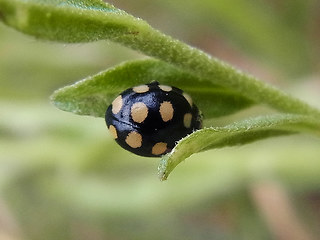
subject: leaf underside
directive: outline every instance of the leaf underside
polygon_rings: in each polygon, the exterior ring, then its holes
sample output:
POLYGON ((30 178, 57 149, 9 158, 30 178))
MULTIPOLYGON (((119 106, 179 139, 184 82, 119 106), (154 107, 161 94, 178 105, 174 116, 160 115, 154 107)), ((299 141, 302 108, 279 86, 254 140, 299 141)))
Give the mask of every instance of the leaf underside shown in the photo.
POLYGON ((240 122, 236 122, 230 125, 223 127, 217 127, 205 128, 197 131, 179 141, 173 150, 162 158, 158 169, 159 178, 165 181, 175 167, 185 159, 195 153, 212 149, 243 145, 255 141, 270 137, 293 134, 301 131, 310 132, 319 136, 320 134, 320 122, 316 119, 300 115, 284 114, 275 114, 277 115, 266 116, 262 116, 255 118, 245 120, 240 122), (314 129, 318 129, 318 131, 314 131, 314 129))
POLYGON ((160 61, 150 59, 142 60, 128 62, 107 70, 71 85, 58 90, 51 97, 53 104, 62 110, 71 112, 82 115, 89 115, 97 117, 103 117, 107 108, 118 94, 124 90, 136 85, 148 83, 154 80, 158 81, 162 84, 173 85, 184 90, 186 92, 191 95, 194 101, 207 119, 227 115, 252 105, 252 101, 245 98, 236 93, 213 84, 209 81, 201 80, 200 82, 198 78, 191 75, 160 61))

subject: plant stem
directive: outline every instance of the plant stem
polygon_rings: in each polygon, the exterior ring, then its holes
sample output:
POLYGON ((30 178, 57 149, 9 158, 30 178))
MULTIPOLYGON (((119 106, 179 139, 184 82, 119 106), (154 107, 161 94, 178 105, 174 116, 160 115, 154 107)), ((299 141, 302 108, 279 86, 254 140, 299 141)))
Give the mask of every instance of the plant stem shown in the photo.
POLYGON ((86 5, 79 7, 71 2, 83 2, 81 1, 71 1, 62 6, 58 0, 43 1, 31 0, 26 1, 20 0, 0 0, 0 20, 13 27, 25 33, 44 39, 63 42, 84 42, 100 40, 111 40, 168 63, 198 77, 198 78, 211 81, 216 84, 236 91, 252 100, 257 104, 265 104, 282 112, 306 115, 316 117, 320 117, 320 110, 317 109, 259 80, 254 77, 244 73, 221 61, 212 57, 201 51, 162 33, 153 28, 143 20, 134 17, 120 10, 117 11, 108 5, 104 7, 96 2, 86 1, 86 5))
POLYGON ((169 63, 203 79, 207 79, 221 86, 233 89, 244 95, 255 102, 268 105, 282 112, 309 115, 316 117, 320 117, 320 110, 313 107, 300 100, 295 98, 272 86, 254 77, 244 73, 234 68, 228 64, 210 56, 201 51, 162 33, 150 27, 147 32, 144 25, 141 33, 137 33, 135 38, 129 37, 121 37, 114 40, 127 46, 140 51, 145 54, 169 63))

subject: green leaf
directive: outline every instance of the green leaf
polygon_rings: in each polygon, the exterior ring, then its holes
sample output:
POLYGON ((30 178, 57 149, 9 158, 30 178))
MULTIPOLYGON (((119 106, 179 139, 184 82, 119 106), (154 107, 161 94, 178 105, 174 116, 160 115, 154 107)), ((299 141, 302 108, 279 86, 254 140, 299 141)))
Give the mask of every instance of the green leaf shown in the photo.
POLYGON ((320 121, 306 116, 287 114, 276 114, 278 115, 265 116, 249 119, 223 127, 217 127, 205 128, 197 131, 179 141, 173 150, 162 158, 158 169, 159 171, 159 178, 162 180, 166 180, 168 176, 178 164, 190 156, 195 153, 212 149, 230 146, 237 146, 241 145, 269 137, 292 134, 300 131, 313 133, 320 136, 320 121))
POLYGON ((172 38, 154 29, 143 20, 136 18, 101 1, 94 1, 74 0, 70 1, 50 0, 43 1, 35 0, 0 0, 0 18, 7 24, 23 32, 42 39, 66 42, 82 42, 100 40, 111 40, 133 49, 138 50, 146 55, 154 57, 170 64, 198 77, 201 80, 209 80, 214 84, 218 85, 239 93, 243 96, 257 103, 268 105, 282 112, 300 114, 309 114, 318 117, 320 116, 320 111, 297 99, 292 97, 273 87, 235 69, 227 64, 216 59, 193 47, 172 38))
POLYGON ((0 15, 3 22, 27 34, 29 34, 41 39, 64 42, 86 42, 109 38, 117 37, 121 35, 134 34, 133 32, 137 31, 136 26, 146 23, 116 8, 111 5, 99 0, 90 1, 86 0, 76 1, 78 0, 69 0, 65 1, 61 0, 0 0, 0 15))
MULTIPOLYGON (((320 117, 319 110, 249 75, 244 73, 221 61, 212 57, 201 51, 162 33, 154 29, 144 21, 134 17, 101 1, 72 0, 68 1, 50 0, 0 0, 0 19, 8 25, 26 33, 42 39, 64 42, 84 42, 100 40, 111 40, 160 60, 172 66, 173 72, 164 77, 164 82, 171 85, 177 69, 181 70, 180 80, 184 73, 188 80, 179 81, 188 84, 190 88, 182 88, 193 95, 195 99, 209 117, 226 115, 251 104, 249 103, 264 104, 285 113, 299 114, 301 115, 281 115, 270 117, 262 117, 233 124, 223 128, 211 128, 200 130, 181 140, 171 153, 165 157, 160 166, 160 178, 164 180, 177 164, 193 153, 217 147, 239 145, 267 137, 288 134, 298 131, 310 131, 319 134, 319 122, 315 120, 320 117), (220 109, 215 109, 218 92, 225 94, 227 100, 222 100, 220 109), (240 106, 223 106, 225 101, 231 103, 234 96, 236 96, 234 102, 240 102, 240 106)), ((124 67, 117 73, 116 69, 112 70, 114 85, 109 84, 98 86, 103 80, 90 86, 86 84, 103 77, 104 73, 62 90, 55 93, 53 97, 55 104, 62 109, 76 113, 102 116, 107 106, 114 96, 126 88, 139 83, 145 82, 142 76, 148 78, 156 73, 138 75, 138 68, 130 73, 136 72, 136 83, 125 71, 124 67), (80 90, 71 94, 76 87, 80 90), (128 78, 120 78, 121 73, 128 78), (82 101, 78 102, 83 97, 82 101)), ((178 88, 185 84, 177 84, 178 88)))
POLYGON ((201 80, 170 65, 156 60, 149 59, 143 60, 128 62, 102 72, 98 74, 56 91, 51 98, 54 104, 62 110, 71 112, 82 115, 89 115, 99 117, 103 117, 107 108, 118 94, 124 90, 133 86, 150 82, 154 80, 158 81, 163 84, 173 85, 182 89, 191 95, 197 105, 207 119, 220 116, 226 115, 242 109, 251 105, 253 102, 245 98, 236 93, 213 84, 209 81, 201 80))

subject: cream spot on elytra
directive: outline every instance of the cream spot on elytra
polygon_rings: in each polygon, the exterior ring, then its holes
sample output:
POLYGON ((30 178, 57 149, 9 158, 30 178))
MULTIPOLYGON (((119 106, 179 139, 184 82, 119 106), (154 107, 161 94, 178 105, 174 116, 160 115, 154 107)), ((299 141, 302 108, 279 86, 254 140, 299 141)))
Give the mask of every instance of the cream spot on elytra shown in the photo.
POLYGON ((133 91, 137 93, 144 93, 148 91, 149 91, 149 87, 146 85, 138 85, 140 86, 133 87, 133 91))
POLYGON ((110 125, 109 128, 109 130, 114 139, 117 139, 118 137, 116 128, 112 125, 110 125))
POLYGON ((147 118, 148 114, 148 108, 145 104, 141 102, 136 102, 138 103, 134 103, 131 108, 131 116, 134 122, 141 123, 147 118))
POLYGON ((136 132, 133 131, 129 133, 126 138, 125 141, 130 147, 135 148, 141 147, 142 143, 142 138, 141 134, 140 134, 136 132))
POLYGON ((189 105, 192 107, 193 102, 191 96, 186 93, 183 93, 184 98, 188 101, 189 105))
POLYGON ((152 147, 152 154, 155 155, 159 155, 164 153, 167 149, 167 143, 161 142, 157 143, 152 147))
POLYGON ((121 109, 123 104, 122 97, 120 94, 117 98, 116 97, 112 103, 112 113, 115 114, 119 113, 119 112, 121 109))
POLYGON ((167 92, 168 92, 172 91, 172 87, 171 86, 163 85, 159 85, 159 88, 164 91, 167 92))
POLYGON ((190 128, 192 119, 192 114, 190 113, 186 113, 184 116, 184 120, 183 121, 184 125, 186 128, 190 128))
POLYGON ((173 118, 174 110, 171 103, 167 101, 165 101, 161 103, 159 111, 162 119, 165 123, 166 122, 172 119, 173 118))

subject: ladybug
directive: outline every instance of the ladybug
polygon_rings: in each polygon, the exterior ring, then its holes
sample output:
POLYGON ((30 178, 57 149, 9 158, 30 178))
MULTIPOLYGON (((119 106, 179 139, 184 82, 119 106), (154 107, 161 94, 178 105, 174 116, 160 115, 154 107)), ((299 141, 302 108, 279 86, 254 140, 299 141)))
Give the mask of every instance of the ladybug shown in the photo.
POLYGON ((171 151, 177 141, 190 134, 195 130, 200 129, 202 124, 202 118, 197 107, 193 102, 191 97, 180 89, 172 86, 162 85, 155 81, 148 84, 141 85, 130 88, 124 91, 114 99, 112 103, 108 108, 105 115, 106 124, 111 134, 118 144, 125 149, 138 155, 149 157, 158 157, 171 151))

